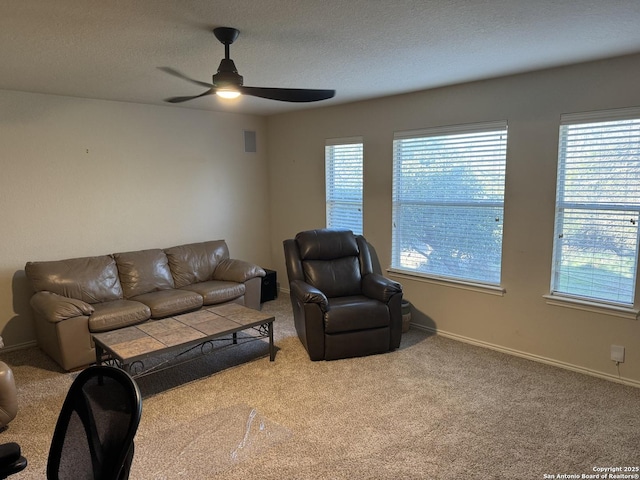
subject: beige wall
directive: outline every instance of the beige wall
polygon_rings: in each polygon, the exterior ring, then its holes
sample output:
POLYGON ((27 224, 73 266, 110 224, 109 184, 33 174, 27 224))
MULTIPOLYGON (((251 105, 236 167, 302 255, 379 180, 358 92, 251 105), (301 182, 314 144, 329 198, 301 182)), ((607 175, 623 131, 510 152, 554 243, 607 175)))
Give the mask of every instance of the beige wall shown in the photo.
POLYGON ((266 119, 254 116, 206 112, 172 107, 142 105, 4 91, 0 92, 0 333, 8 346, 21 346, 35 340, 28 301, 30 293, 23 269, 27 261, 88 256, 216 239, 226 239, 232 256, 268 266, 270 262, 266 148, 266 119), (257 131, 258 153, 244 154, 243 133, 244 129, 257 131))
POLYGON ((406 297, 418 311, 417 321, 458 338, 602 376, 618 377, 616 366, 610 359, 610 344, 626 346, 626 360, 620 367, 620 378, 640 383, 640 321, 550 305, 542 297, 549 292, 554 213, 558 123, 560 114, 640 105, 640 55, 455 86, 341 106, 323 108, 268 117, 272 225, 271 230, 273 260, 282 286, 288 288, 281 241, 304 229, 322 227, 325 223, 323 146, 326 138, 364 136, 364 234, 377 251, 383 269, 389 266, 391 242, 392 141, 394 132, 438 126, 507 119, 509 128, 504 231, 502 284, 507 294, 500 296, 401 278, 406 297))

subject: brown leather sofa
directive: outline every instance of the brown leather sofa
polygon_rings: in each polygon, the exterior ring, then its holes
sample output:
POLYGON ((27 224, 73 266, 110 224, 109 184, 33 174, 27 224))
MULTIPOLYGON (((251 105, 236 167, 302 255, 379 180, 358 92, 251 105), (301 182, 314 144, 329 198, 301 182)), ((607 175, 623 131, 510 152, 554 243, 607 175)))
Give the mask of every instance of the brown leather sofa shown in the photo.
POLYGON ((108 331, 201 308, 202 306, 235 302, 256 309, 260 309, 261 278, 266 272, 258 266, 241 260, 229 258, 229 250, 224 239, 160 249, 153 249, 55 261, 28 262, 24 269, 35 292, 30 301, 33 310, 38 346, 66 370, 85 366, 95 361, 95 351, 90 333, 108 331))
POLYGON ((331 360, 386 352, 399 347, 402 333, 402 317, 401 313, 402 291, 401 285, 374 272, 369 247, 364 237, 343 229, 319 229, 297 233, 295 239, 284 240, 284 250, 296 331, 311 360, 331 360))

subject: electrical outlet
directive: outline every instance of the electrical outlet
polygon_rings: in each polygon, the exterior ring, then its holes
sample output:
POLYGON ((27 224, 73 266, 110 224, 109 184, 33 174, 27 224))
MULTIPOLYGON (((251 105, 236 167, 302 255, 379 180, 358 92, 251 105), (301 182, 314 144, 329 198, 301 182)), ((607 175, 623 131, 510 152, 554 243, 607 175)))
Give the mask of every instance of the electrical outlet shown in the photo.
POLYGON ((625 351, 625 347, 623 346, 615 345, 611 345, 611 360, 618 363, 623 363, 624 361, 625 351))

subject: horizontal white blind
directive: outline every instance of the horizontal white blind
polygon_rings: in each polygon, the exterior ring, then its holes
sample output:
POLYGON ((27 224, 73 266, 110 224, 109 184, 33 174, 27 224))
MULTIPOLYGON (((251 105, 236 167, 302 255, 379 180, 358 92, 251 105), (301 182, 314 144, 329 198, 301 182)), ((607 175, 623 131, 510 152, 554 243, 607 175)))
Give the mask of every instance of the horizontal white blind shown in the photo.
POLYGON ((361 138, 327 140, 325 150, 326 196, 326 222, 328 228, 346 228, 351 230, 356 234, 363 234, 363 144, 361 138))
POLYGON ((459 126, 396 134, 394 141, 392 267, 400 270, 495 285, 500 284, 506 158, 507 122, 493 122, 489 124, 459 126))
POLYGON ((614 120, 615 112, 603 112, 599 122, 596 116, 583 114, 563 116, 561 121, 558 160, 556 215, 551 293, 580 297, 613 304, 633 305, 637 271, 638 247, 638 224, 640 212, 640 110, 635 110, 636 118, 630 118, 629 109, 619 112, 621 119, 614 120))

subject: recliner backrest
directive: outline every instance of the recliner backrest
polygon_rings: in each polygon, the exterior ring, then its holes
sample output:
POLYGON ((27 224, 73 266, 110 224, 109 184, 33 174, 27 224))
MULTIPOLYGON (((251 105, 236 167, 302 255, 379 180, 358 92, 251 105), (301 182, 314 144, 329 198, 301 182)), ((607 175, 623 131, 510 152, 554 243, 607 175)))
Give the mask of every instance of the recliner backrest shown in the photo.
POLYGON ((317 229, 298 233, 295 239, 299 252, 302 269, 305 281, 320 290, 328 297, 337 297, 361 294, 362 275, 361 270, 361 251, 355 236, 350 230, 340 229, 317 229))

